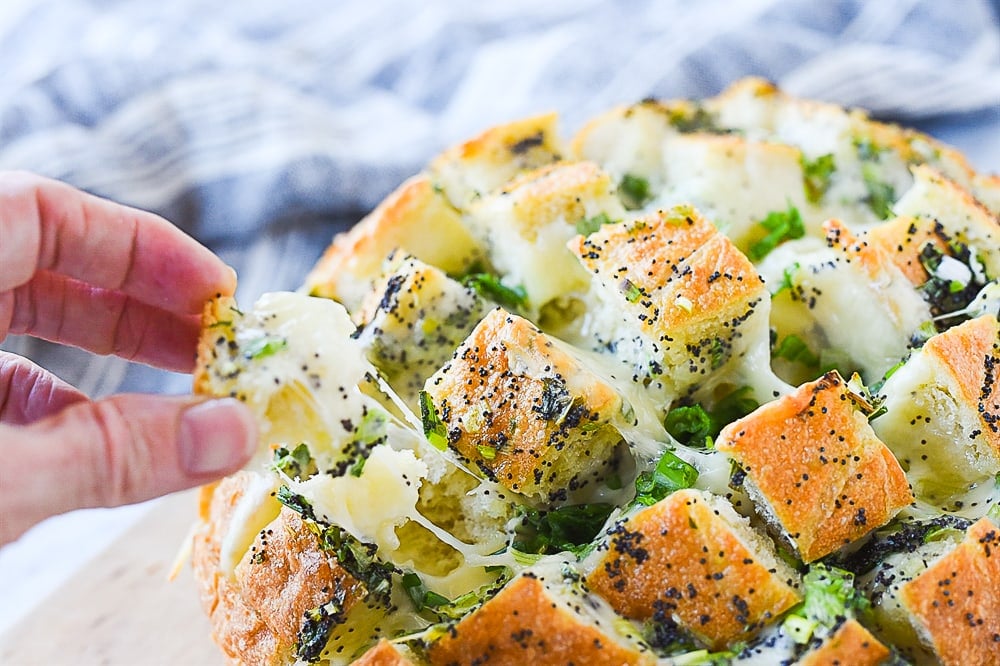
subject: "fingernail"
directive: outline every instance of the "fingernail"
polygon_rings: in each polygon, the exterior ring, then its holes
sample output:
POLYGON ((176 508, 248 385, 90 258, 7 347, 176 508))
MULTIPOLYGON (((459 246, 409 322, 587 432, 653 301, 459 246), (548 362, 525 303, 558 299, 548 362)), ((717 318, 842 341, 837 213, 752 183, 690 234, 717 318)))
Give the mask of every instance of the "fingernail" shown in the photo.
POLYGON ((185 410, 182 415, 179 428, 179 456, 182 469, 191 476, 221 475, 236 470, 244 464, 254 452, 257 444, 257 429, 251 413, 247 407, 235 399, 227 398, 200 403, 185 410))

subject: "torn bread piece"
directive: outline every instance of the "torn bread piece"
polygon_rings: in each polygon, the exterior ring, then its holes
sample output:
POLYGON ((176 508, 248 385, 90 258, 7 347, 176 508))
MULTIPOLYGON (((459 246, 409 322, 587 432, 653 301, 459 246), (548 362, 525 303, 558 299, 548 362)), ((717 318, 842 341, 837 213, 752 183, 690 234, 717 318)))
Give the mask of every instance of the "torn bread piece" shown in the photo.
POLYGON ((659 502, 628 517, 608 530, 607 542, 597 549, 603 552, 586 582, 624 616, 649 624, 647 638, 654 646, 667 647, 686 633, 711 649, 719 649, 739 640, 745 640, 800 601, 798 574, 779 559, 771 542, 762 534, 757 534, 746 519, 738 515, 727 502, 700 490, 678 490, 659 502))
POLYGON ((928 303, 883 248, 852 232, 839 220, 829 220, 824 225, 825 241, 810 238, 787 242, 771 253, 758 268, 773 290, 771 325, 776 333, 773 353, 776 368, 787 381, 800 383, 812 379, 833 366, 846 376, 858 371, 866 382, 874 383, 905 356, 915 340, 921 341, 932 316, 928 303), (791 361, 795 366, 781 365, 781 361, 791 361))
POLYGON ((913 499, 906 477, 891 451, 875 436, 863 407, 864 401, 854 394, 835 370, 815 381, 802 385, 792 393, 764 405, 747 416, 724 427, 715 443, 716 449, 732 456, 747 475, 743 482, 762 515, 783 540, 793 546, 803 562, 810 563, 858 539, 887 522, 913 499))
POLYGON ((455 352, 453 359, 427 381, 423 413, 425 429, 432 434, 438 431, 442 446, 448 445, 488 478, 538 505, 565 504, 576 492, 614 472, 615 454, 622 437, 611 422, 620 417, 624 404, 620 395, 564 348, 525 319, 498 308, 489 313, 455 352))
POLYGON ((619 620, 601 599, 586 591, 578 581, 566 580, 557 567, 550 571, 526 572, 515 579, 477 611, 450 627, 428 646, 429 661, 434 664, 496 663, 501 664, 531 664, 537 666, 561 666, 572 663, 614 666, 652 664, 657 662, 648 646, 635 639, 626 622, 619 620))
POLYGON ((766 286, 748 259, 713 225, 690 207, 682 206, 635 220, 606 226, 589 236, 574 239, 570 246, 593 276, 592 290, 593 298, 583 330, 594 350, 605 350, 631 367, 632 380, 661 395, 665 403, 708 382, 725 368, 767 342, 767 315, 769 304, 766 286))
POLYGON ((460 215, 426 175, 418 175, 403 183, 376 208, 347 232, 337 235, 307 276, 303 288, 309 294, 333 299, 342 303, 351 311, 355 311, 382 271, 383 263, 391 253, 400 249, 449 274, 462 275, 484 260, 483 250, 463 225, 460 215))
POLYGON ((626 213, 615 193, 615 188, 609 175, 590 161, 552 164, 521 174, 498 190, 484 195, 471 204, 466 223, 487 250, 491 262, 507 285, 523 289, 526 299, 519 309, 536 320, 547 312, 551 313, 550 303, 558 309, 569 309, 572 299, 579 299, 589 284, 589 276, 566 247, 567 242, 579 233, 589 233, 605 224, 622 220, 626 213))
POLYGON ((877 666, 887 663, 892 652, 855 619, 851 618, 845 621, 817 647, 809 651, 795 663, 799 666, 877 666))
POLYGON ((487 302, 470 286, 465 286, 447 276, 444 272, 409 255, 390 255, 385 273, 367 297, 358 315, 360 326, 355 336, 367 353, 370 360, 383 374, 388 382, 415 412, 419 411, 418 397, 426 379, 449 360, 454 349, 467 337, 489 309, 487 302))
POLYGON ((908 612, 922 639, 932 647, 936 657, 946 665, 997 663, 1000 657, 1000 529, 986 517, 972 524, 961 543, 899 589, 899 599, 903 609, 908 612))
POLYGON ((472 202, 507 183, 520 173, 559 161, 568 153, 557 130, 557 114, 549 113, 498 125, 487 130, 474 138, 448 149, 432 160, 429 166, 429 177, 440 188, 454 207, 465 212, 472 202))
POLYGON ((196 533, 193 550, 193 562, 202 584, 201 599, 212 623, 214 638, 229 657, 242 663, 280 664, 299 659, 311 661, 329 649, 345 655, 341 663, 360 652, 370 638, 357 629, 379 621, 389 612, 388 603, 370 595, 364 584, 341 566, 334 554, 323 549, 318 534, 307 526, 296 513, 284 508, 253 536, 253 540, 242 553, 232 575, 228 576, 218 566, 234 529, 239 530, 239 515, 247 500, 254 501, 251 490, 255 481, 253 473, 244 472, 221 481, 215 488, 201 527, 196 533))
POLYGON ((984 315, 953 327, 932 337, 889 376, 880 390, 886 412, 872 423, 875 432, 893 451, 904 468, 917 496, 936 505, 981 483, 991 483, 1000 471, 1000 383, 996 374, 1000 364, 1000 325, 994 315, 984 315))

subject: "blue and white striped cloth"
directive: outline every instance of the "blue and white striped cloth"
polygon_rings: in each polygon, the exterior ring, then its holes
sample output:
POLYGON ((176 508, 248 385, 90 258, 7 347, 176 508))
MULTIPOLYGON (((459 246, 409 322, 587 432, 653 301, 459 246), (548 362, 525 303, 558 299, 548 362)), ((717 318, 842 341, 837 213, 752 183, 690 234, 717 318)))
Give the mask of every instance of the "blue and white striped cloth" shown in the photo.
MULTIPOLYGON (((704 96, 747 74, 765 75, 795 93, 868 108, 880 116, 912 122, 944 117, 960 123, 972 112, 992 114, 991 133, 1000 134, 1000 3, 983 0, 837 0, 621 0, 510 0, 500 3, 367 1, 351 2, 249 0, 233 3, 198 0, 3 0, 0 19, 0 168, 22 168, 59 178, 96 193, 164 215, 217 251, 240 272, 240 298, 247 301, 268 290, 296 287, 335 231, 346 227, 441 148, 499 122, 547 110, 560 112, 565 134, 608 106, 647 97, 704 96)), ((45 364, 93 396, 126 390, 185 392, 189 379, 14 337, 5 346, 45 364)))

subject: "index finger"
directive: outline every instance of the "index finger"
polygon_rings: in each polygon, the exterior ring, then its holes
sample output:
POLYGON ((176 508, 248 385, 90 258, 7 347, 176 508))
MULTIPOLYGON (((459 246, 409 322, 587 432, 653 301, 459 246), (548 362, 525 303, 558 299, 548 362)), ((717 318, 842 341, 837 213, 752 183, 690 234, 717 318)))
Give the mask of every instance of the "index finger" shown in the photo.
POLYGON ((109 290, 117 291, 164 310, 181 314, 198 314, 207 300, 218 294, 231 294, 235 288, 235 273, 210 251, 176 227, 157 215, 115 203, 80 191, 63 183, 24 172, 1 172, 0 177, 0 267, 0 293, 24 284, 39 270, 48 270, 109 290))

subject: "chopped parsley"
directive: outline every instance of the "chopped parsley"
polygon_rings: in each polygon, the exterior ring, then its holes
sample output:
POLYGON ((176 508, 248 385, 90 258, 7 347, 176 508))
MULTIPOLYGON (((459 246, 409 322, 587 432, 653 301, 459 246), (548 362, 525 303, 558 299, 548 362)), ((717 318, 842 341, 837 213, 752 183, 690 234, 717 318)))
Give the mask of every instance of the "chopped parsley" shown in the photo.
POLYGON ((575 225, 578 233, 584 236, 588 236, 593 233, 599 230, 603 226, 614 222, 606 213, 602 212, 592 217, 581 219, 575 225))
POLYGON ((635 210, 643 207, 652 197, 649 181, 645 178, 631 174, 625 174, 622 179, 619 185, 618 190, 619 195, 625 207, 630 210, 635 210))
POLYGON ((773 351, 774 357, 801 364, 809 368, 819 369, 820 363, 820 357, 810 350, 807 344, 797 335, 793 334, 789 334, 782 339, 775 347, 773 351))
POLYGON ((326 603, 305 612, 303 622, 297 636, 294 648, 295 655, 299 660, 309 663, 318 662, 334 628, 345 621, 344 607, 346 588, 338 587, 334 597, 326 603))
POLYGON ((861 169, 861 175, 867 191, 866 202, 875 215, 880 219, 888 219, 892 214, 891 205, 896 201, 896 196, 893 186, 880 178, 879 169, 879 157, 883 149, 877 146, 867 139, 856 139, 855 144, 859 160, 862 162, 861 169))
POLYGON ((291 450, 284 447, 277 447, 273 454, 272 466, 275 470, 293 479, 305 479, 316 473, 316 468, 308 447, 305 443, 301 443, 291 450))
POLYGON ((870 604, 869 600, 854 587, 854 576, 851 572, 821 563, 814 563, 803 578, 804 601, 790 611, 783 624, 784 631, 798 643, 803 644, 809 642, 816 628, 821 626, 832 630, 846 619, 854 617, 868 608, 870 604))
POLYGON ((423 430, 426 438, 430 444, 440 451, 445 451, 448 446, 448 437, 447 428, 438 415, 432 398, 429 393, 422 390, 419 394, 419 400, 423 430))
POLYGON ((628 278, 624 278, 619 285, 619 289, 630 303, 636 303, 642 296, 642 290, 630 280, 628 278))
POLYGON ((758 224, 767 232, 765 236, 751 245, 747 254, 752 261, 759 262, 780 244, 788 240, 802 238, 805 234, 805 228, 800 214, 797 208, 790 204, 786 211, 772 211, 758 224))
POLYGON ((266 335, 255 339, 245 345, 244 350, 244 356, 250 360, 259 360, 273 355, 288 348, 288 341, 283 338, 270 337, 266 335))
POLYGON ((824 154, 813 160, 807 159, 803 154, 800 158, 800 162, 803 172, 803 182, 806 199, 812 204, 819 204, 830 187, 832 174, 837 170, 833 154, 824 154))
POLYGON ((760 404, 753 398, 751 386, 744 386, 733 391, 717 401, 710 411, 698 404, 678 406, 669 411, 664 421, 665 430, 681 444, 693 448, 712 448, 714 439, 723 427, 755 410, 760 404))
POLYGON ((479 295, 509 309, 524 309, 527 304, 527 293, 523 285, 509 286, 505 285, 497 275, 484 272, 478 272, 465 275, 461 281, 463 285, 474 290, 479 295))
POLYGON ((693 486, 698 477, 698 470, 677 456, 669 449, 664 451, 653 470, 642 472, 636 480, 636 495, 632 505, 650 506, 676 491, 693 486))
POLYGON ((579 555, 584 552, 600 531, 614 507, 608 503, 589 504, 565 506, 546 511, 523 507, 517 509, 521 516, 521 522, 517 529, 512 546, 517 551, 529 554, 549 554, 567 551, 579 555))

